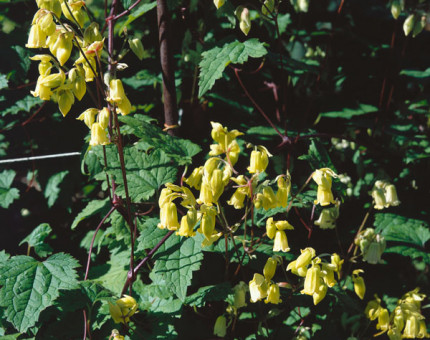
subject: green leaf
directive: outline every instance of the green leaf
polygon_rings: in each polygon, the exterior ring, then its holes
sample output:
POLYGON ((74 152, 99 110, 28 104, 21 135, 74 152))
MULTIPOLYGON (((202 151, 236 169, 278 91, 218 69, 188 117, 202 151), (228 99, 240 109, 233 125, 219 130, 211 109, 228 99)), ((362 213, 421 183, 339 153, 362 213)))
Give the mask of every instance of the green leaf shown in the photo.
POLYGON ((136 241, 137 241, 136 252, 143 254, 144 250, 154 248, 162 238, 166 235, 167 231, 159 228, 157 226, 159 222, 159 218, 149 218, 144 220, 141 227, 142 231, 136 241))
MULTIPOLYGON (((124 148, 125 167, 126 167, 129 192, 130 196, 133 201, 145 201, 152 197, 159 188, 164 184, 168 182, 173 182, 176 178, 177 168, 172 165, 169 158, 162 151, 156 150, 148 154, 140 150, 135 146, 133 147, 124 148)), ((116 148, 108 147, 106 149, 108 161, 108 165, 107 172, 113 175, 118 185, 116 193, 125 198, 125 193, 121 169, 117 154, 116 148)), ((101 162, 103 162, 103 153, 100 147, 96 151, 101 162)), ((105 179, 104 174, 99 178, 105 179)))
POLYGON ((3 88, 8 88, 8 80, 6 75, 2 74, 0 74, 0 90, 5 89, 3 88))
POLYGON ((175 137, 169 135, 158 127, 150 123, 146 120, 138 119, 134 117, 125 116, 121 116, 119 120, 127 125, 135 135, 141 139, 139 146, 146 150, 150 148, 154 148, 158 150, 162 150, 165 154, 174 160, 180 165, 191 164, 193 156, 200 152, 202 148, 188 140, 175 137))
MULTIPOLYGON (((150 311, 155 313, 159 313, 176 314, 181 310, 182 306, 182 302, 178 299, 174 297, 172 292, 169 288, 165 281, 157 280, 156 278, 157 282, 152 283, 148 285, 143 284, 141 281, 136 283, 133 287, 139 295, 140 299, 139 303, 141 307, 141 309, 150 311)), ((152 273, 149 278, 153 277, 152 273)))
MULTIPOLYGON (((133 76, 129 78, 123 78, 123 83, 124 83, 136 90, 142 87, 146 86, 150 86, 152 87, 162 82, 161 74, 157 74, 157 75, 152 73, 148 70, 144 69, 146 70, 141 70, 138 72, 133 76)), ((135 114, 134 119, 136 116, 135 114)))
POLYGON ((0 173, 0 206, 4 208, 7 208, 12 204, 15 199, 19 198, 19 193, 18 189, 14 188, 11 188, 12 183, 16 173, 14 170, 4 170, 4 171, 0 173))
POLYGON ((236 41, 226 44, 222 47, 216 47, 202 53, 202 59, 200 63, 199 90, 199 97, 203 96, 206 92, 212 88, 217 79, 221 78, 223 71, 230 63, 237 64, 242 64, 246 62, 249 57, 258 58, 267 54, 267 51, 263 44, 254 38, 243 42, 236 41))
POLYGON ((197 292, 187 297, 184 303, 191 306, 195 306, 200 308, 204 306, 205 302, 218 301, 224 301, 228 295, 232 293, 232 289, 229 282, 224 282, 217 285, 213 285, 199 288, 197 292))
POLYGON ((430 263, 430 255, 425 248, 425 243, 430 240, 430 233, 429 226, 426 222, 397 215, 388 213, 380 213, 375 215, 375 220, 374 222, 375 230, 383 235, 387 241, 400 242, 401 244, 397 243, 391 244, 391 242, 385 251, 387 253, 395 253, 412 258, 412 259, 421 258, 427 263, 430 263))
POLYGON ((38 319, 41 311, 52 305, 55 300, 59 295, 59 289, 73 289, 77 285, 75 268, 78 267, 78 263, 70 254, 58 253, 53 255, 43 262, 39 262, 28 256, 20 256, 12 257, 4 266, 0 267, 0 285, 3 285, 0 294, 0 305, 5 307, 5 313, 7 320, 13 324, 15 328, 21 332, 26 332, 28 328, 33 327, 38 319))
MULTIPOLYGON (((122 24, 120 31, 122 31, 124 27, 125 27, 137 19, 157 6, 157 1, 152 1, 154 2, 146 3, 142 3, 132 10, 130 15, 128 16, 126 21, 122 24)), ((131 4, 131 0, 123 0, 124 3, 128 2, 126 3, 128 4, 124 4, 124 8, 128 8, 131 4)))
POLYGON ((106 264, 94 267, 90 271, 89 278, 96 282, 100 282, 104 287, 119 295, 127 278, 128 269, 129 265, 130 251, 126 250, 118 253, 112 253, 111 258, 106 264))
POLYGON ((427 68, 427 69, 423 71, 415 70, 402 70, 400 73, 400 75, 404 75, 409 77, 418 78, 425 78, 430 77, 430 68, 427 68))
POLYGON ((375 215, 375 219, 374 226, 376 227, 376 231, 384 236, 387 241, 405 242, 417 245, 423 247, 428 240, 430 240, 430 232, 428 224, 423 221, 389 213, 379 213, 375 215))
POLYGON ((31 62, 29 56, 30 58, 31 53, 30 53, 29 49, 23 47, 19 45, 16 45, 11 47, 16 53, 19 57, 19 61, 18 65, 20 66, 22 75, 25 76, 27 73, 30 67, 31 62))
POLYGON ((70 171, 66 170, 53 175, 49 179, 46 185, 44 193, 44 196, 47 200, 48 207, 51 208, 54 204, 57 199, 60 192, 60 190, 59 186, 69 172, 70 171))
POLYGON ((22 99, 17 101, 10 107, 6 109, 1 112, 1 116, 5 116, 9 114, 15 115, 21 112, 29 112, 36 106, 40 105, 44 102, 37 97, 35 97, 28 95, 22 99))
POLYGON ((159 249, 154 256, 155 264, 153 271, 154 277, 157 280, 164 280, 171 290, 181 301, 185 301, 188 286, 191 284, 192 275, 194 271, 200 268, 203 257, 200 243, 193 238, 180 238, 173 234, 159 249))
POLYGON ((90 201, 87 205, 75 218, 72 224, 71 229, 75 229, 80 222, 89 217, 99 213, 107 208, 109 201, 108 197, 107 199, 101 200, 96 200, 90 201))
POLYGON ((332 118, 336 118, 351 119, 352 117, 364 115, 369 113, 373 113, 378 111, 378 108, 372 105, 364 104, 359 104, 357 108, 344 108, 340 111, 335 111, 320 113, 319 116, 321 117, 332 118))
POLYGON ((48 223, 43 223, 37 227, 26 237, 21 241, 19 245, 21 245, 24 243, 28 243, 29 247, 33 247, 36 253, 40 257, 45 257, 52 254, 52 248, 44 241, 49 235, 52 231, 52 229, 48 223))
POLYGON ((331 169, 335 172, 337 172, 334 166, 326 149, 322 143, 315 139, 312 139, 308 150, 308 154, 298 157, 298 159, 308 161, 313 169, 318 169, 327 167, 331 169))

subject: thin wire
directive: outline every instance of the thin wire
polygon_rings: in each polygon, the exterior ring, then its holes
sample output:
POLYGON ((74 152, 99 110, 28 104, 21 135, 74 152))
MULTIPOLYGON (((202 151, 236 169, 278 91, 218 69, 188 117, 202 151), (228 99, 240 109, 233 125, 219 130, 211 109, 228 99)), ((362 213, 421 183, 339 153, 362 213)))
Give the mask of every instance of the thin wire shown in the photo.
POLYGON ((0 164, 4 164, 11 163, 29 161, 46 159, 63 157, 80 156, 82 152, 71 152, 67 153, 58 154, 46 155, 29 157, 17 158, 12 159, 0 160, 0 164))

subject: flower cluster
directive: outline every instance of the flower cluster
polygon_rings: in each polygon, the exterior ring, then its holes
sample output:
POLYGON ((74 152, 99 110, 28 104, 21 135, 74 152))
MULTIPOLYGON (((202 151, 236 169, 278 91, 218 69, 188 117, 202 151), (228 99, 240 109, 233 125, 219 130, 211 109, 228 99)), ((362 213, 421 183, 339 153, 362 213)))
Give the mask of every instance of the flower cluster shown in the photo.
POLYGON ((313 296, 313 301, 316 306, 326 295, 328 287, 333 287, 337 282, 334 275, 336 272, 339 280, 339 275, 343 262, 337 254, 333 254, 331 257, 331 263, 322 262, 320 258, 315 256, 316 252, 313 248, 309 247, 301 251, 301 255, 295 260, 289 263, 287 270, 291 270, 292 273, 298 276, 305 277, 304 288, 300 293, 313 296))
POLYGON ((397 192, 395 186, 386 181, 377 180, 371 192, 371 196, 373 197, 374 203, 374 208, 378 210, 383 210, 381 209, 387 208, 391 206, 397 206, 401 203, 398 199, 397 192))
MULTIPOLYGON (((290 192, 291 186, 291 178, 289 174, 285 175, 278 176, 277 183, 278 189, 276 193, 273 190, 269 185, 262 184, 259 189, 260 192, 257 193, 254 200, 254 205, 256 209, 262 208, 265 210, 267 210, 279 207, 287 208, 288 197, 290 192)), ((252 165, 252 158, 251 163, 252 165)))
POLYGON ((255 272, 253 279, 249 283, 250 297, 251 295, 250 301, 254 303, 265 298, 265 303, 277 304, 283 301, 280 298, 280 290, 278 284, 274 283, 271 281, 276 272, 277 262, 275 258, 272 257, 267 260, 263 270, 263 275, 255 272))
POLYGON ((399 340, 405 338, 413 339, 418 338, 430 338, 430 334, 427 333, 424 317, 421 313, 421 301, 423 301, 426 296, 419 293, 419 288, 417 288, 405 294, 402 298, 398 300, 397 305, 390 315, 388 309, 381 307, 381 300, 376 294, 374 299, 367 304, 365 311, 366 316, 371 320, 379 320, 375 328, 381 331, 373 336, 377 336, 386 333, 391 340, 399 340))
POLYGON ((381 235, 375 232, 374 228, 368 228, 358 234, 355 240, 355 244, 359 246, 363 256, 363 260, 371 264, 376 264, 381 262, 381 256, 385 249, 386 245, 385 238, 381 235))
POLYGON ((115 323, 120 323, 127 324, 129 321, 131 316, 135 314, 137 311, 138 306, 136 301, 132 296, 125 295, 114 303, 109 302, 109 310, 112 317, 115 323))
MULTIPOLYGON (((87 87, 86 83, 93 81, 98 74, 97 67, 104 45, 104 39, 100 33, 98 23, 92 22, 86 27, 82 35, 78 35, 88 18, 84 0, 36 0, 39 9, 33 19, 26 47, 31 48, 47 48, 51 54, 39 54, 29 58, 39 62, 39 75, 35 90, 31 91, 32 95, 43 100, 52 100, 58 103, 59 109, 63 116, 67 115, 76 99, 80 101, 86 93, 87 87), (74 44, 79 48, 79 55, 67 72, 65 66, 71 56, 74 44), (74 26, 62 22, 62 16, 69 20, 74 26), (75 30, 75 25, 80 29, 75 30), (56 68, 57 72, 53 72, 56 68)), ((116 107, 118 113, 125 115, 131 111, 131 104, 126 96, 121 81, 116 78, 105 84, 108 88, 106 100, 111 104, 110 108, 97 109, 93 108, 88 109, 81 114, 78 119, 84 121, 91 131, 90 145, 105 145, 110 143, 107 129, 109 122, 109 118, 112 107, 116 107), (95 118, 97 114, 97 122, 95 118)))

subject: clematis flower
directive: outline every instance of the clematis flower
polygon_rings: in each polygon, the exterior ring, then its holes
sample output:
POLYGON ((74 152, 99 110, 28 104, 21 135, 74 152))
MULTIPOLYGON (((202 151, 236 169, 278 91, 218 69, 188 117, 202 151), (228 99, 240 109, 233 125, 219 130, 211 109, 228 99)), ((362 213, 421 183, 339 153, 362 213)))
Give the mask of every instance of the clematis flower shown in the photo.
POLYGON ((193 229, 197 222, 198 221, 197 212, 195 208, 192 208, 188 210, 186 215, 181 218, 181 222, 179 230, 176 233, 176 235, 188 237, 192 237, 196 235, 196 234, 193 229))
POLYGON ((185 183, 189 185, 190 187, 194 187, 195 189, 200 190, 201 186, 201 183, 203 175, 203 166, 201 166, 199 167, 194 169, 190 176, 186 179, 185 178, 185 183))
POLYGON ((283 301, 280 298, 280 290, 278 285, 274 283, 270 285, 268 290, 266 300, 265 298, 265 303, 279 304, 283 301))
POLYGON ((255 147, 255 149, 251 152, 250 161, 250 165, 248 168, 248 170, 251 174, 264 172, 267 167, 269 162, 268 158, 272 156, 269 151, 265 147, 260 145, 260 146, 255 147))
POLYGON ((268 294, 268 288, 267 283, 263 275, 256 273, 255 273, 253 278, 249 283, 249 288, 251 297, 250 300, 253 304, 254 303, 265 298, 268 294))
POLYGON ((304 288, 301 292, 301 294, 312 295, 316 292, 318 291, 319 287, 322 283, 321 276, 321 270, 319 265, 317 264, 313 264, 307 271, 304 284, 304 288))
POLYGON ((288 173, 286 177, 280 176, 277 181, 278 189, 276 196, 277 206, 280 207, 286 208, 287 206, 288 200, 288 196, 290 192, 291 186, 291 177, 288 173))
POLYGON ((248 290, 248 287, 245 282, 241 281, 233 288, 234 292, 234 307, 238 309, 247 306, 247 304, 245 300, 245 295, 248 290))
POLYGON ((94 108, 90 108, 81 113, 81 115, 76 119, 83 121, 87 127, 91 129, 92 125, 95 121, 95 118, 99 111, 98 109, 94 108))
POLYGON ((365 271, 361 269, 355 269, 352 274, 352 278, 354 285, 354 290, 358 297, 362 300, 363 300, 365 293, 366 289, 364 279, 360 274, 364 272, 365 271))
POLYGON ((314 201, 314 204, 319 204, 322 206, 326 206, 335 203, 331 189, 332 183, 332 177, 337 177, 333 170, 327 168, 324 168, 313 171, 315 172, 312 175, 313 180, 318 184, 317 193, 317 200, 314 201))
POLYGON ((275 258, 271 257, 266 261, 266 263, 263 270, 263 274, 266 279, 266 280, 270 281, 273 277, 275 274, 277 265, 277 261, 275 258))
POLYGON ((114 303, 109 302, 109 310, 112 317, 115 323, 121 323, 125 324, 129 322, 131 316, 135 314, 137 311, 138 306, 136 300, 132 297, 127 295, 123 295, 123 297, 119 299, 114 303))
POLYGON ((158 228, 163 229, 167 228, 169 230, 177 230, 180 226, 178 220, 177 213, 177 209, 175 203, 171 202, 167 202, 161 207, 160 214, 160 223, 158 224, 158 228))

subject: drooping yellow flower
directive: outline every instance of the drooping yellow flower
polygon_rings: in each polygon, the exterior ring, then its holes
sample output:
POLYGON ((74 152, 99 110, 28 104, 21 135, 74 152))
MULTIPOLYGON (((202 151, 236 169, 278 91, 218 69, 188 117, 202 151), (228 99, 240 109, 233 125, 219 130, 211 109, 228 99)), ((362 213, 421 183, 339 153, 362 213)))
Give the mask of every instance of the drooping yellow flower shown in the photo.
POLYGON ((117 105, 118 111, 119 112, 123 115, 127 115, 131 110, 131 104, 129 100, 126 96, 121 80, 117 79, 113 79, 110 81, 109 88, 109 95, 107 99, 109 102, 114 103, 117 105))
POLYGON ((269 162, 268 158, 272 156, 269 151, 265 147, 260 145, 260 146, 255 147, 255 149, 251 152, 250 161, 250 165, 248 168, 248 170, 251 174, 264 172, 267 167, 269 162))
POLYGON ((318 291, 319 287, 322 283, 321 276, 321 270, 319 265, 317 264, 313 264, 307 271, 304 284, 304 288, 301 292, 301 294, 312 295, 316 292, 318 291))
POLYGON ((81 115, 76 119, 83 121, 87 127, 91 129, 92 125, 95 121, 95 118, 99 111, 98 109, 94 108, 90 108, 81 113, 81 115))
POLYGON ((274 244, 273 249, 274 252, 278 251, 287 252, 290 250, 290 249, 285 231, 281 230, 277 230, 275 236, 274 244))
POLYGON ((316 291, 313 294, 313 301, 314 305, 316 305, 323 300, 326 295, 328 288, 325 284, 320 284, 316 291))
POLYGON ((288 173, 286 177, 282 176, 279 177, 277 181, 278 189, 276 196, 277 206, 286 208, 287 206, 288 200, 288 196, 290 192, 291 186, 291 177, 288 173))
POLYGON ((181 222, 179 230, 176 233, 176 235, 188 237, 192 237, 196 235, 196 234, 193 229, 196 224, 197 224, 198 219, 197 212, 195 208, 192 208, 188 210, 186 215, 181 218, 181 222))
POLYGON ((250 300, 253 304, 254 303, 265 298, 268 294, 268 287, 267 282, 263 275, 256 273, 255 273, 253 278, 249 283, 249 288, 251 297, 250 300))
POLYGON ((74 0, 63 0, 61 3, 61 8, 64 15, 67 19, 74 23, 78 24, 80 28, 82 28, 87 18, 86 12, 85 11, 82 7, 85 5, 84 1, 74 0))
POLYGON ((280 291, 279 286, 275 283, 274 283, 269 286, 266 299, 265 298, 265 303, 279 304, 283 301, 280 298, 280 291))
POLYGON ((273 277, 275 274, 277 266, 277 261, 275 258, 271 257, 266 261, 266 263, 263 270, 263 274, 266 279, 266 280, 270 281, 273 277))
POLYGON ((360 269, 355 269, 352 274, 352 278, 354 285, 354 290, 358 297, 363 300, 365 293, 366 289, 364 279, 360 274, 364 272, 364 270, 360 269))
POLYGON ((332 183, 332 177, 338 177, 331 169, 327 168, 324 168, 313 171, 315 172, 312 175, 313 180, 318 184, 317 193, 317 200, 314 201, 314 204, 319 204, 322 206, 326 206, 335 203, 331 189, 332 183))
POLYGON ((236 130, 228 131, 228 129, 224 127, 219 123, 215 122, 211 122, 212 128, 211 135, 214 141, 218 143, 210 145, 211 150, 209 153, 210 156, 217 156, 226 153, 226 160, 229 160, 232 166, 234 166, 238 159, 240 151, 240 147, 236 140, 237 137, 244 134, 236 130))
POLYGON ((123 297, 119 299, 114 303, 109 302, 109 310, 112 317, 115 323, 121 323, 125 324, 129 322, 131 316, 135 314, 137 311, 138 306, 136 300, 132 297, 127 295, 123 295, 123 297))
MULTIPOLYGON (((167 202, 161 207, 160 212, 160 223, 158 224, 158 228, 163 229, 167 228, 169 230, 177 230, 180 226, 178 220, 177 213, 177 209, 175 203, 171 202, 167 202)), ((97 124, 96 122, 92 125, 97 124)))
POLYGON ((233 288, 234 292, 234 307, 238 309, 247 306, 247 304, 245 299, 245 295, 248 290, 248 287, 245 282, 241 281, 233 288))
POLYGON ((203 175, 203 166, 201 166, 199 167, 194 169, 190 176, 186 179, 185 178, 185 183, 189 185, 190 187, 194 187, 195 189, 200 190, 201 186, 201 183, 203 175))

